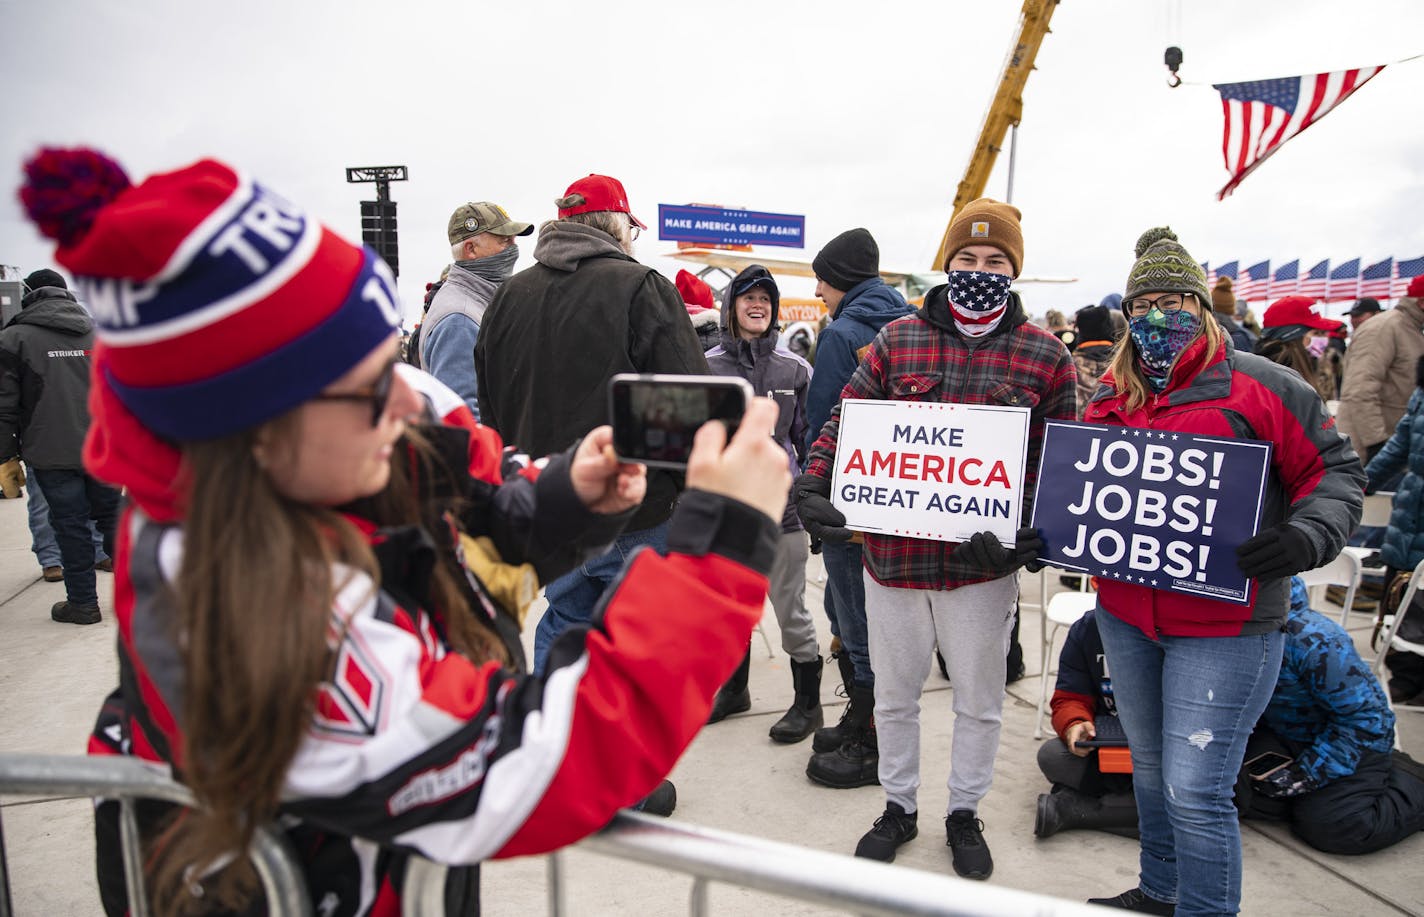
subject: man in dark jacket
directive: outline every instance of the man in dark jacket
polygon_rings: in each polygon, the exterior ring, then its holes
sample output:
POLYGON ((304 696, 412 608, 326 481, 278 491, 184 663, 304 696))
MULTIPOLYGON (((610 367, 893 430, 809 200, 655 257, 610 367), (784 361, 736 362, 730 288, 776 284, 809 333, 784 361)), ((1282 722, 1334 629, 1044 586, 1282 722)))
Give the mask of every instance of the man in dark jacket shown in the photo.
MULTIPOLYGON (((884 325, 914 312, 901 295, 879 277, 879 248, 868 230, 859 227, 842 233, 829 242, 812 260, 817 282, 814 294, 827 305, 832 320, 818 336, 815 353, 816 363, 807 398, 808 423, 805 446, 808 451, 840 401, 841 391, 860 363, 860 355, 884 325)), ((839 725, 818 730, 813 740, 813 753, 806 771, 812 781, 835 788, 850 788, 877 783, 878 752, 872 713, 874 705, 874 676, 869 659, 861 545, 859 541, 825 542, 820 546, 827 579, 823 602, 832 632, 841 642, 836 658, 848 701, 839 725)))
POLYGON ((20 457, 30 468, 48 502, 51 521, 60 550, 67 599, 52 606, 51 618, 60 623, 91 624, 101 620, 95 577, 96 556, 89 525, 92 518, 103 537, 105 552, 112 558, 114 530, 119 499, 118 492, 85 473, 81 452, 90 421, 87 403, 94 324, 57 272, 42 269, 26 277, 22 309, 0 333, 0 465, 20 457))
MULTIPOLYGON (((707 365, 677 289, 655 270, 640 264, 631 256, 633 238, 644 225, 632 216, 622 184, 612 177, 592 175, 574 182, 557 202, 559 218, 542 225, 534 253, 537 263, 502 284, 486 312, 475 350, 480 420, 533 456, 562 450, 596 426, 608 422, 607 383, 613 375, 624 372, 707 374, 707 365)), ((587 624, 606 586, 617 576, 630 552, 646 544, 665 551, 666 526, 682 484, 681 476, 664 470, 649 470, 646 499, 611 550, 546 585, 548 607, 536 630, 534 670, 541 673, 555 638, 570 627, 587 624)))
MULTIPOLYGON (((976 811, 991 782, 1002 720, 1006 664, 1018 591, 1017 568, 1035 556, 1042 544, 1031 528, 1022 528, 1007 548, 986 531, 960 543, 867 533, 865 537, 867 627, 875 684, 874 711, 878 741, 878 778, 886 793, 886 810, 857 844, 856 856, 892 861, 899 846, 917 836, 920 741, 919 702, 936 641, 944 654, 955 691, 955 712, 946 835, 955 871, 964 878, 988 879, 994 865, 976 811)), ((959 210, 947 231, 946 284, 931 289, 920 312, 886 325, 874 339, 842 394, 846 398, 1030 407, 1024 493, 1032 493, 1046 419, 1076 419, 1076 374, 1070 354, 1057 338, 1029 322, 1018 295, 1009 286, 1022 269, 1023 243, 1017 207, 981 198, 959 210)), ((800 516, 813 536, 829 541, 849 539, 844 517, 828 499, 841 419, 837 406, 812 447, 806 471, 794 485, 800 516)))
MULTIPOLYGON (((780 411, 774 437, 786 449, 788 465, 793 476, 800 472, 806 453, 806 397, 812 375, 809 363, 779 346, 779 290, 769 270, 753 264, 736 276, 728 288, 722 305, 720 343, 705 353, 711 373, 747 379, 756 395, 774 398, 780 411)), ((794 694, 793 705, 770 730, 771 739, 785 743, 800 742, 823 723, 820 695, 822 661, 812 618, 804 603, 805 569, 808 557, 807 539, 793 503, 789 498, 782 520, 782 537, 771 575, 770 597, 782 635, 782 647, 791 659, 794 694)), ((749 709, 749 654, 718 694, 709 723, 749 709)))

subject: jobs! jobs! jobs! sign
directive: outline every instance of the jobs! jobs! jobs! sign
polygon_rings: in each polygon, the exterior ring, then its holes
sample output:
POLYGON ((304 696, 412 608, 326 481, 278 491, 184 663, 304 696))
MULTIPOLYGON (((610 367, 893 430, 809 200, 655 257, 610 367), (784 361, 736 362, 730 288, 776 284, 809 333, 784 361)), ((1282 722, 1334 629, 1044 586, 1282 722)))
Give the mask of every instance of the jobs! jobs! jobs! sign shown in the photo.
POLYGON ((1272 448, 1270 443, 1146 429, 1048 420, 1045 430, 1031 525, 1041 529, 1046 548, 1039 558, 1050 564, 1124 582, 1247 605, 1251 585, 1237 564, 1235 549, 1257 532, 1272 448))
POLYGON ((1021 515, 1030 409, 1020 407, 848 399, 841 402, 839 431, 832 485, 832 503, 845 514, 850 529, 878 534, 954 542, 965 541, 975 532, 990 531, 1006 546, 1013 546, 1021 515))

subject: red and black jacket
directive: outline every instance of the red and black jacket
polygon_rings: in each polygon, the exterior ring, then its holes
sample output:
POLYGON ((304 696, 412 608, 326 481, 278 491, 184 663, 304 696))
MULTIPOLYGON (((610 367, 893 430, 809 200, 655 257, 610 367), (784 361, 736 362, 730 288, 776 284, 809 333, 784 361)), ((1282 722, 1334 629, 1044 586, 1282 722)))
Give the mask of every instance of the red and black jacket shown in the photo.
MULTIPOLYGON (((1205 337, 1196 339, 1177 359, 1165 390, 1131 412, 1107 373, 1082 417, 1088 422, 1221 437, 1268 441, 1274 445, 1260 525, 1262 531, 1284 521, 1304 533, 1312 545, 1317 565, 1333 560, 1357 525, 1362 511, 1365 476, 1357 455, 1339 431, 1316 390, 1293 370, 1256 355, 1239 353, 1225 340, 1208 360, 1205 337)), ((1289 606, 1289 578, 1258 581, 1250 605, 1241 605, 1111 580, 1100 581, 1099 599, 1104 610, 1152 635, 1185 636, 1230 636, 1263 633, 1281 628, 1289 606)))

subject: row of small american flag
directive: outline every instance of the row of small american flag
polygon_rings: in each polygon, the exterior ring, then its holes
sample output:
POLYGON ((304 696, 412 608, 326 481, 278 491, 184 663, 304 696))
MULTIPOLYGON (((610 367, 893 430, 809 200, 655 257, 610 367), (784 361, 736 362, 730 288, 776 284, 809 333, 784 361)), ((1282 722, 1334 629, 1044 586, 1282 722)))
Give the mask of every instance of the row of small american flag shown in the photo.
POLYGON ((1362 268, 1360 258, 1354 258, 1332 267, 1328 258, 1302 272, 1298 258, 1272 269, 1269 259, 1240 270, 1238 261, 1232 261, 1213 268, 1207 263, 1202 264, 1210 288, 1220 276, 1233 278, 1235 298, 1246 300, 1274 300, 1287 295, 1311 296, 1326 302, 1348 301, 1367 296, 1379 299, 1393 299, 1404 295, 1411 279, 1424 273, 1424 257, 1400 260, 1390 257, 1362 268))

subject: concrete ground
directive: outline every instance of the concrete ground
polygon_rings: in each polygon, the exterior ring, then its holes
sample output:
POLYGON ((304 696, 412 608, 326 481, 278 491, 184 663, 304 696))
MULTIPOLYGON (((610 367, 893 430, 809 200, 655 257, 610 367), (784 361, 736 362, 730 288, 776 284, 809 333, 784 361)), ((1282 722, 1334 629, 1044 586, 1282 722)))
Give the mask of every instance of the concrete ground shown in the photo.
MULTIPOLYGON (((770 742, 766 732, 791 701, 791 676, 769 608, 763 623, 776 651, 770 658, 760 636, 754 638, 751 674, 752 710, 705 729, 671 775, 678 788, 677 820, 848 855, 884 807, 879 787, 837 791, 815 786, 803 775, 811 744, 784 746, 770 742)), ((99 574, 105 621, 87 628, 50 622, 49 606, 64 597, 62 584, 43 583, 29 545, 24 500, 0 501, 0 752, 81 754, 99 704, 115 684, 114 625, 107 609, 112 577, 99 574)), ((1097 832, 1073 831, 1040 841, 1032 835, 1035 798, 1048 789, 1035 764, 1034 718, 1039 689, 1039 613, 1026 608, 1021 631, 1029 675, 1009 688, 995 783, 980 812, 995 861, 994 884, 1081 900, 1091 895, 1115 894, 1136 884, 1137 842, 1097 832)), ((1247 822, 1243 827, 1244 865, 1243 913, 1254 915, 1335 915, 1424 914, 1424 888, 1418 870, 1424 839, 1417 836, 1385 852, 1353 859, 1317 853, 1297 841, 1281 826, 1247 822)), ((92 868, 92 817, 87 799, 3 799, 0 805, 16 915, 86 915, 99 913, 92 868)), ((576 915, 661 915, 687 912, 691 882, 687 877, 575 849, 562 856, 569 909, 576 915)), ((952 689, 934 670, 923 697, 921 836, 900 850, 897 866, 952 876, 942 830, 952 719, 952 689)), ((544 857, 486 864, 484 871, 484 913, 495 916, 545 913, 547 888, 544 857)), ((710 891, 711 913, 809 915, 835 912, 717 883, 710 891)), ((807 601, 814 609, 823 648, 830 641, 821 606, 819 557, 808 566, 807 601)), ((1401 726, 1406 751, 1424 756, 1424 720, 1406 715, 1401 726)), ((829 722, 840 716, 834 669, 828 667, 822 693, 829 722)), ((1357 644, 1369 643, 1365 614, 1350 621, 1357 644)), ((1024 602, 1038 601, 1037 578, 1024 575, 1024 602)), ((1051 591, 1058 591, 1057 577, 1050 572, 1051 591)))

